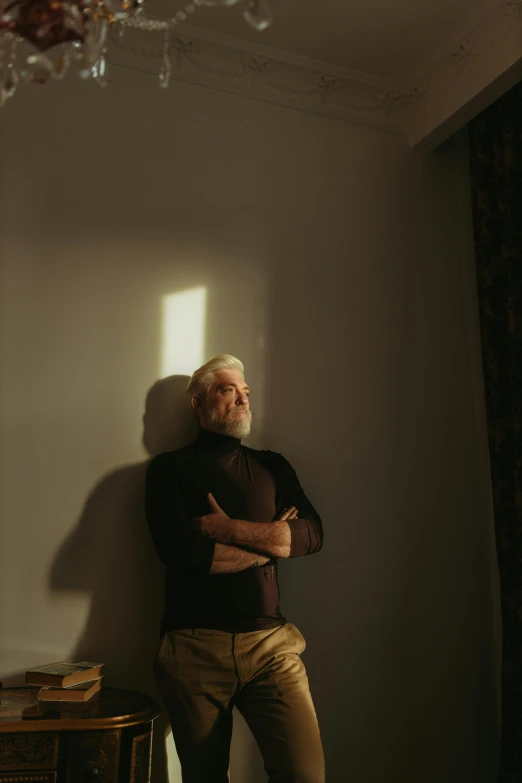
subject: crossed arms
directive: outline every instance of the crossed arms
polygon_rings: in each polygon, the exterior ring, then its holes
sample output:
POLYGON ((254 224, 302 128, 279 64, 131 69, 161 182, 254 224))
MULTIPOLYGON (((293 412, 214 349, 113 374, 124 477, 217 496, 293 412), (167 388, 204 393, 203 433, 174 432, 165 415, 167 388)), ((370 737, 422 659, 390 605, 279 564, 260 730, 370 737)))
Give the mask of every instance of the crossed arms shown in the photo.
POLYGON ((176 476, 177 468, 173 452, 156 456, 148 465, 145 488, 145 508, 147 520, 157 554, 167 567, 200 575, 232 573, 267 563, 273 558, 284 558, 308 555, 320 551, 323 540, 321 519, 305 494, 292 467, 281 455, 272 454, 271 458, 276 486, 277 519, 270 523, 230 519, 212 496, 208 496, 210 513, 191 520, 187 515, 176 476), (296 507, 303 516, 298 518, 296 507))
POLYGON ((289 558, 291 544, 291 530, 286 520, 297 518, 297 509, 293 506, 288 509, 275 521, 270 524, 230 519, 220 507, 211 493, 207 496, 212 513, 192 520, 196 529, 216 542, 210 573, 233 573, 253 567, 264 565, 273 557, 289 558))

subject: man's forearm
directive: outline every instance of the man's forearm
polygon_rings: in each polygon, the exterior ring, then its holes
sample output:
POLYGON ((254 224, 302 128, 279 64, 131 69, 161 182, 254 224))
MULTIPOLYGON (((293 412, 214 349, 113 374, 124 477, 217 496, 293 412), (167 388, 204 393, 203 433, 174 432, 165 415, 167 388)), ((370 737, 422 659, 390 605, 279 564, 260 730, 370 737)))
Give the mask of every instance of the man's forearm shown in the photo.
POLYGON ((212 562, 210 572, 212 574, 237 573, 251 567, 254 567, 266 564, 270 558, 261 555, 246 551, 237 547, 216 543, 212 562))
POLYGON ((219 543, 233 546, 246 548, 267 557, 288 558, 290 554, 291 538, 290 528, 286 521, 278 521, 270 523, 259 523, 233 519, 228 519, 226 525, 219 526, 216 532, 209 531, 210 536, 219 543))

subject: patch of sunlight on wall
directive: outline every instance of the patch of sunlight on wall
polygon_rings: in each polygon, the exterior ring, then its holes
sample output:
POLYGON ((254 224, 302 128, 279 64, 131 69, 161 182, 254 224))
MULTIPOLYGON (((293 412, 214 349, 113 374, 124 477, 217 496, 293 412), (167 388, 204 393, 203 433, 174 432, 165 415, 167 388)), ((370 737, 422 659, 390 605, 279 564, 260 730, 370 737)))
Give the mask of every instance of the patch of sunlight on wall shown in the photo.
POLYGON ((204 286, 166 295, 163 299, 163 331, 160 377, 165 377, 171 375, 191 375, 204 361, 207 290, 204 286))
MULTIPOLYGON (((162 344, 160 364, 160 378, 172 375, 190 375, 204 362, 207 294, 206 287, 197 287, 164 296, 162 302, 162 344)), ((169 783, 181 783, 181 767, 171 733, 166 741, 169 783)))

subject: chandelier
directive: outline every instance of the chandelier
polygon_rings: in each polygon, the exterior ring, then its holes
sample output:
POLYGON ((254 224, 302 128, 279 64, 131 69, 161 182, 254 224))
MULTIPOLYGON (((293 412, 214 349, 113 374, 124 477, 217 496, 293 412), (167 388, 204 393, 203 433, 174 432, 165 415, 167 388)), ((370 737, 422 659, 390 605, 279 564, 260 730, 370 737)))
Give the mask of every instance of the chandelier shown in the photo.
POLYGON ((72 66, 83 80, 94 79, 102 88, 108 84, 107 53, 110 31, 121 37, 127 27, 163 34, 162 63, 159 74, 160 87, 168 87, 172 69, 170 55, 173 31, 203 6, 243 6, 243 16, 247 23, 260 32, 272 23, 272 14, 266 0, 190 0, 170 18, 160 19, 146 15, 144 0, 9 0, 4 7, 0 1, 0 107, 4 105, 15 93, 20 82, 41 85, 52 79, 63 79, 72 66))

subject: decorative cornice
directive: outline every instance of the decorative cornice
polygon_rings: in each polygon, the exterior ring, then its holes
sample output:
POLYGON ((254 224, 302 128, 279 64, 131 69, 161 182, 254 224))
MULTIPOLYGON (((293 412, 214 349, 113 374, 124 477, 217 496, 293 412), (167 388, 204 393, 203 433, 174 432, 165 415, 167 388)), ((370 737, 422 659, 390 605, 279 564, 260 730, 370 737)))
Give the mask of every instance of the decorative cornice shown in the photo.
MULTIPOLYGON (((432 148, 482 108, 477 99, 487 87, 491 100, 491 84, 522 59, 522 0, 485 0, 472 19, 455 31, 402 83, 388 80, 213 33, 196 28, 179 25, 171 44, 172 78, 350 122, 366 125, 409 136, 413 145, 422 144, 432 148)), ((112 36, 111 60, 114 64, 157 75, 162 61, 162 40, 155 34, 128 28, 123 38, 112 36)))
POLYGON ((482 5, 473 19, 453 33, 408 79, 410 85, 425 84, 423 99, 418 106, 409 107, 403 121, 408 128, 411 143, 429 148, 435 147, 498 97, 522 76, 517 71, 517 66, 522 65, 522 0, 490 0, 482 5))
MULTIPOLYGON (((326 64, 291 56, 259 46, 252 46, 220 36, 213 36, 179 26, 171 45, 172 69, 171 78, 193 83, 305 111, 380 128, 399 133, 405 133, 406 129, 401 123, 397 102, 389 99, 389 95, 397 93, 397 87, 394 83, 334 67, 326 64)), ((151 34, 138 30, 128 29, 123 38, 112 35, 111 61, 115 64, 154 74, 159 72, 162 55, 161 39, 151 34)))
MULTIPOLYGON (((389 80, 352 69, 340 67, 323 61, 319 61, 262 45, 249 42, 187 25, 178 25, 177 29, 183 36, 196 39, 200 41, 226 48, 232 48, 257 57, 275 61, 331 75, 343 80, 349 80, 375 87, 379 89, 385 89, 396 83, 389 80)), ((263 36, 261 34, 258 39, 262 40, 263 36)))

